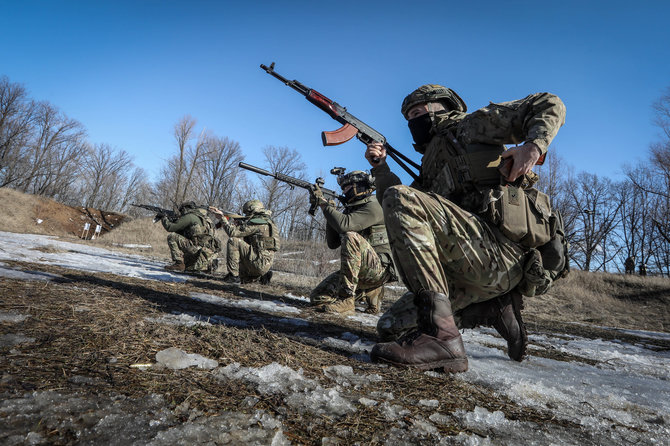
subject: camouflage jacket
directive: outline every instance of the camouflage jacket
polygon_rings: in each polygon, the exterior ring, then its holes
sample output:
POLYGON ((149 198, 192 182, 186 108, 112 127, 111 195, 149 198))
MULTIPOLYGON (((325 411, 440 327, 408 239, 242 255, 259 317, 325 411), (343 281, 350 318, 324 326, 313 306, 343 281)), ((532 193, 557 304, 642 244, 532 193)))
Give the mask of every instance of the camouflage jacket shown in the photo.
MULTIPOLYGON (((445 182, 441 170, 445 170, 444 160, 453 155, 443 153, 448 145, 447 133, 454 136, 462 147, 468 148, 477 145, 490 145, 504 151, 503 144, 517 144, 527 142, 535 143, 543 155, 565 120, 565 106, 557 96, 547 93, 537 93, 515 101, 499 103, 493 103, 470 114, 454 111, 444 114, 434 129, 433 137, 427 146, 422 161, 422 166, 418 181, 413 182, 411 186, 426 192, 435 192, 452 200, 444 186, 445 182)), ((385 190, 391 186, 401 184, 400 179, 392 172, 387 164, 385 163, 371 169, 375 179, 378 200, 382 200, 385 190)))
POLYGON ((361 234, 370 244, 380 256, 385 263, 389 263, 391 258, 391 252, 384 222, 383 211, 378 201, 371 196, 346 205, 342 212, 338 211, 333 205, 328 205, 323 208, 323 213, 327 223, 326 230, 326 240, 330 249, 337 249, 341 243, 340 235, 346 232, 355 232, 361 234))
POLYGON ((162 218, 161 222, 166 231, 170 232, 174 232, 184 236, 190 238, 188 234, 193 226, 201 226, 202 222, 201 218, 196 215, 192 213, 187 213, 187 214, 180 216, 176 221, 172 222, 166 217, 162 218))
POLYGON ((279 231, 275 223, 268 217, 264 215, 254 215, 249 218, 244 219, 240 224, 232 224, 225 218, 220 221, 220 227, 226 232, 229 237, 234 237, 241 238, 258 251, 276 251, 280 249, 279 231))

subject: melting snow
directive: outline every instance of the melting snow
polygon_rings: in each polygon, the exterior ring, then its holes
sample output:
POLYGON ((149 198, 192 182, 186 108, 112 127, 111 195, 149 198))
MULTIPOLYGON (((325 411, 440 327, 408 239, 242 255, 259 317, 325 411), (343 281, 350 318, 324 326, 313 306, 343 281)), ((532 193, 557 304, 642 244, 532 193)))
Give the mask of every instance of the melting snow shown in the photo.
MULTIPOLYGON (((522 363, 510 362, 504 351, 504 342, 489 329, 466 330, 463 335, 470 362, 470 370, 454 378, 488 388, 492 394, 505 396, 521 406, 552 412, 558 420, 581 426, 578 431, 549 423, 544 425, 507 419, 502 412, 476 407, 472 411, 440 412, 439 398, 413 402, 433 412, 429 417, 414 416, 403 401, 395 401, 392 394, 375 391, 374 384, 380 375, 358 375, 350 367, 335 364, 324 369, 322 376, 306 377, 303 372, 274 363, 257 368, 233 364, 217 367, 214 360, 178 351, 172 359, 177 366, 213 366, 211 373, 220 380, 242 380, 256 387, 260 393, 278 395, 292 408, 300 412, 333 417, 355 412, 363 407, 374 410, 391 423, 384 439, 387 444, 410 444, 429 437, 436 444, 551 444, 670 445, 670 351, 650 348, 655 340, 669 340, 670 334, 610 329, 638 337, 638 342, 609 341, 556 334, 531 335, 530 356, 522 363), (435 426, 453 424, 456 419, 474 432, 440 439, 435 426), (543 350, 564 353, 573 361, 559 361, 542 357, 543 350)), ((148 396, 142 400, 91 401, 90 397, 69 396, 51 392, 35 392, 0 402, 0 411, 7 421, 7 444, 37 444, 48 441, 37 433, 12 430, 12 420, 29 419, 36 425, 58 419, 60 413, 73 413, 92 418, 90 425, 77 433, 81 442, 140 444, 238 443, 288 444, 280 422, 262 411, 246 414, 231 412, 175 424, 176 412, 166 410, 160 396, 148 396), (144 416, 131 418, 122 409, 130 403, 148 408, 144 416)), ((97 271, 152 280, 183 281, 188 279, 164 271, 162 264, 140 256, 128 255, 90 246, 65 242, 51 237, 0 232, 0 260, 13 260, 55 265, 90 272, 97 271)), ((239 320, 221 315, 171 314, 148 320, 156 323, 250 325, 263 318, 306 327, 311 321, 301 318, 300 307, 307 298, 286 294, 289 303, 251 299, 229 299, 193 292, 191 298, 227 307, 234 306, 252 311, 259 316, 239 320)), ((369 361, 368 353, 374 342, 346 332, 337 336, 314 339, 315 333, 297 332, 293 335, 308 337, 319 344, 349 352, 360 361, 369 361)), ((60 280, 60 276, 13 269, 0 262, 0 276, 6 280, 60 280)), ((35 340, 16 332, 2 336, 2 342, 23 348, 35 340)), ((2 313, 0 322, 5 328, 20 324, 31 315, 2 313)), ((349 318, 366 326, 375 326, 378 316, 358 314, 349 318)), ((323 438, 322 444, 335 444, 338 438, 323 438)), ((64 428, 73 423, 71 419, 60 422, 64 428)), ((425 372, 431 376, 443 376, 434 372, 425 372)))

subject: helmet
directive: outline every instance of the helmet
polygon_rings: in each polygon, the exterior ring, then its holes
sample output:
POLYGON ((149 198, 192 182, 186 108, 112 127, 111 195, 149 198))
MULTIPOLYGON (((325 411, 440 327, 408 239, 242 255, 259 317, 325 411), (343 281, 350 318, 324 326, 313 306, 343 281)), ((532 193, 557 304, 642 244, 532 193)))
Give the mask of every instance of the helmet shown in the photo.
POLYGON ((245 202, 242 208, 243 213, 248 216, 262 212, 265 209, 261 201, 256 199, 245 202))
POLYGON ((191 201, 186 201, 181 204, 178 209, 180 214, 183 215, 187 213, 191 210, 197 208, 197 206, 195 202, 191 201))
POLYGON ((353 187, 344 193, 344 198, 343 202, 347 203, 357 199, 361 199, 371 195, 375 188, 374 178, 372 176, 369 172, 357 170, 344 174, 343 170, 338 176, 337 181, 341 188, 344 190, 347 186, 352 185, 353 187))
POLYGON ((451 89, 437 84, 427 84, 421 86, 404 98, 401 108, 402 113, 407 119, 407 113, 409 109, 418 104, 433 102, 439 102, 443 104, 448 111, 454 110, 463 112, 467 112, 467 107, 463 100, 451 89))

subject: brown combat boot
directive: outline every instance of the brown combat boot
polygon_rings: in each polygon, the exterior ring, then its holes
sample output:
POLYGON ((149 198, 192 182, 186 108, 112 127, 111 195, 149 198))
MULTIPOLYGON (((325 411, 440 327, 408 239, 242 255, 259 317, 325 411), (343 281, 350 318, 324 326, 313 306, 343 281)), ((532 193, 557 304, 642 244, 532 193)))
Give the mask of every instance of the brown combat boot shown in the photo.
POLYGON ((338 299, 331 303, 327 303, 318 308, 319 310, 326 313, 347 315, 351 315, 355 314, 355 299, 354 296, 342 299, 338 299))
POLYGON ((178 260, 173 263, 173 264, 165 266, 164 270, 179 272, 183 272, 185 269, 185 265, 183 261, 182 260, 178 260))
POLYGON ((448 373, 465 372, 468 368, 468 362, 460 333, 454 321, 449 300, 444 294, 430 291, 422 291, 415 298, 415 303, 418 308, 418 330, 400 338, 396 341, 376 344, 373 348, 371 354, 371 359, 376 362, 384 362, 398 366, 414 367, 423 370, 429 370, 441 368, 448 373))
POLYGON ((523 309, 523 297, 518 291, 514 290, 504 295, 484 302, 470 305, 461 311, 461 328, 474 328, 481 325, 494 327, 499 334, 508 342, 508 356, 513 360, 520 362, 525 358, 528 342, 526 328, 521 316, 521 309, 523 309))
POLYGON ((380 312, 382 303, 384 296, 384 287, 382 286, 375 289, 365 291, 364 295, 364 299, 366 306, 365 313, 373 314, 377 314, 380 312))

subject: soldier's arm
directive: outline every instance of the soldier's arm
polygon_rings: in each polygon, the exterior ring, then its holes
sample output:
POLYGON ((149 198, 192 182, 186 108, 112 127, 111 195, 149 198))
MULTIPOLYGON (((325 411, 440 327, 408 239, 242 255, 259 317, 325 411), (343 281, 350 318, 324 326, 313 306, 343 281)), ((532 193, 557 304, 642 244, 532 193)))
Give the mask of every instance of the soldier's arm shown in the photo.
POLYGON ((336 231, 329 225, 327 223, 326 228, 326 240, 327 244, 330 249, 336 249, 341 245, 341 241, 340 234, 336 231))
POLYGON ((226 233, 230 237, 237 237, 241 238, 255 234, 261 231, 259 228, 252 225, 242 224, 244 225, 237 226, 229 222, 226 218, 221 220, 221 227, 226 233))
POLYGON ((466 116, 458 125, 457 136, 466 143, 510 144, 529 143, 535 144, 541 155, 547 153, 547 148, 565 121, 566 109, 559 97, 549 93, 537 93, 515 101, 499 103, 493 103, 466 116))
POLYGON ((191 214, 187 214, 182 216, 174 222, 170 222, 165 216, 161 221, 163 227, 169 232, 180 232, 182 231, 191 225, 200 223, 200 221, 195 215, 191 214))
MULTIPOLYGON (((372 167, 371 173, 375 180, 376 194, 378 202, 381 204, 383 200, 384 193, 389 187, 402 184, 400 178, 390 170, 390 168, 386 162, 386 152, 383 146, 378 143, 372 143, 367 146, 367 149, 365 155, 372 167)), ((413 187, 420 188, 420 184, 415 180, 411 185, 413 187)))
POLYGON ((340 234, 350 231, 355 232, 359 232, 375 224, 383 223, 383 212, 381 206, 375 201, 372 200, 349 214, 345 214, 336 210, 334 206, 329 206, 322 209, 328 225, 335 231, 340 234))

